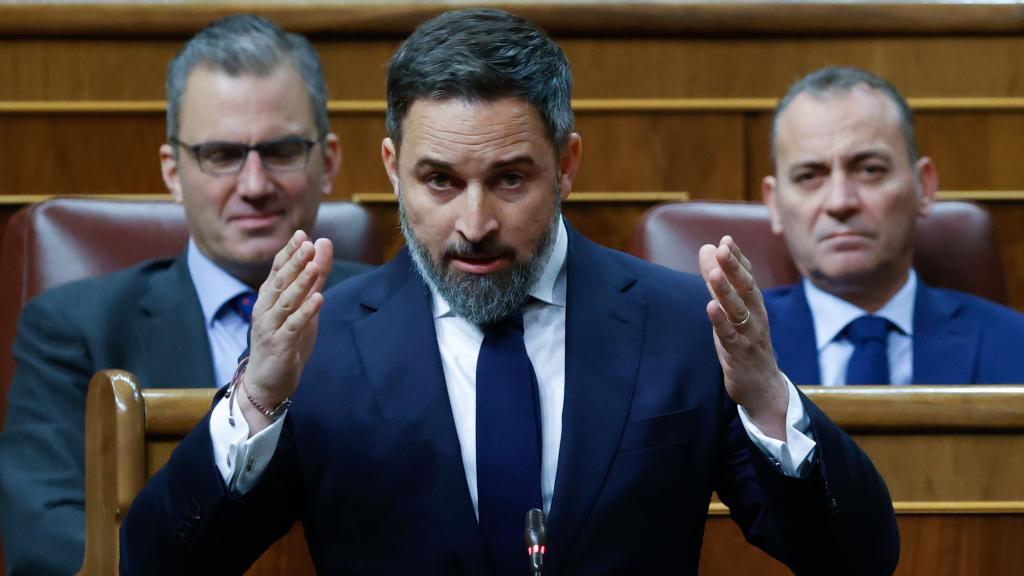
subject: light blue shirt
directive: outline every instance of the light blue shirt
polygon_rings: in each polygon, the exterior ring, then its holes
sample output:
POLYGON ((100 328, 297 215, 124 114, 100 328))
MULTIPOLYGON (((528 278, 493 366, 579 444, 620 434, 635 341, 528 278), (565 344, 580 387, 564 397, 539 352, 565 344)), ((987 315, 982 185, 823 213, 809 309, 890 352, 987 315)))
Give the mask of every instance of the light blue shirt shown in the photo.
MULTIPOLYGON (((852 320, 869 313, 862 309, 813 285, 808 279, 804 278, 803 285, 813 320, 820 372, 821 384, 827 386, 845 386, 847 365, 853 353, 854 344, 841 333, 852 320)), ((887 345, 891 385, 906 385, 911 383, 913 366, 913 320, 915 297, 918 281, 915 270, 910 270, 907 281, 893 297, 881 308, 873 314, 885 318, 897 327, 888 334, 887 345)))
POLYGON ((217 385, 221 386, 229 382, 235 371, 239 355, 246 349, 249 325, 232 307, 225 305, 236 296, 252 289, 244 283, 220 268, 199 249, 191 237, 187 249, 187 265, 203 312, 204 324, 207 332, 217 385))

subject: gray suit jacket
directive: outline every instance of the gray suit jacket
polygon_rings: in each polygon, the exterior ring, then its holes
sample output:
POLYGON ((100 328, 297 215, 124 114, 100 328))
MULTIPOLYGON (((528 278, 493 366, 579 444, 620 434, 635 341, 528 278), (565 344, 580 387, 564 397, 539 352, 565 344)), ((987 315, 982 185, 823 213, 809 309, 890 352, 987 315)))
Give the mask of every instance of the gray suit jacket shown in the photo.
MULTIPOLYGON (((4 540, 7 571, 13 574, 71 574, 81 567, 84 551, 84 419, 87 385, 97 370, 116 368, 132 371, 146 388, 217 387, 203 315, 183 254, 174 260, 154 260, 114 273, 53 288, 28 302, 22 311, 13 350, 17 367, 8 395, 8 412, 0 442, 0 532, 4 540)), ((335 283, 369 268, 360 264, 337 260, 328 283, 335 283)))

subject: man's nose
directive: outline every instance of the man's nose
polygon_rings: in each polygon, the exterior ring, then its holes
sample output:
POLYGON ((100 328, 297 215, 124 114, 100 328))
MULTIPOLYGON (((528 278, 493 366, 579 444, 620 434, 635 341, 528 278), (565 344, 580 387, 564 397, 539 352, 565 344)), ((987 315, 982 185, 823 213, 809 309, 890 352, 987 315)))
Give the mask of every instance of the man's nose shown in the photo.
POLYGON ((255 150, 250 150, 245 159, 241 169, 238 175, 238 182, 237 187, 240 194, 249 197, 261 196, 272 192, 271 182, 268 176, 259 153, 255 150))
POLYGON ((833 171, 826 185, 825 210, 835 217, 840 218, 846 217, 860 209, 860 193, 859 184, 844 170, 838 169, 833 171))
POLYGON ((471 183, 463 193, 463 205, 456 226, 456 231, 469 242, 479 242, 498 229, 498 223, 493 210, 491 199, 482 186, 471 183))

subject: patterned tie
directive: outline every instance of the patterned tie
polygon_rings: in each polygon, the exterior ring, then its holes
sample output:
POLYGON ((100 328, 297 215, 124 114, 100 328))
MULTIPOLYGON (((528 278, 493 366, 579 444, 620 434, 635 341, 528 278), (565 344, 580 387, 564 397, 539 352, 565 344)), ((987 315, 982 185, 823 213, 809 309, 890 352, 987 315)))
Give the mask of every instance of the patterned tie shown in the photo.
POLYGON ((846 384, 850 385, 879 384, 889 384, 890 380, 887 348, 887 337, 892 325, 889 320, 876 316, 867 315, 854 319, 844 330, 846 335, 854 345, 854 350, 847 367, 846 384))
POLYGON ((253 308, 257 298, 257 294, 251 291, 247 291, 237 295, 227 303, 240 317, 244 319, 247 324, 251 324, 253 308))
POLYGON ((524 544, 524 523, 528 510, 542 507, 540 471, 541 467, 540 423, 536 377, 524 344, 522 314, 484 327, 485 337, 478 356, 476 379, 476 418, 478 507, 481 530, 500 574, 508 576, 528 574, 528 558, 524 544))

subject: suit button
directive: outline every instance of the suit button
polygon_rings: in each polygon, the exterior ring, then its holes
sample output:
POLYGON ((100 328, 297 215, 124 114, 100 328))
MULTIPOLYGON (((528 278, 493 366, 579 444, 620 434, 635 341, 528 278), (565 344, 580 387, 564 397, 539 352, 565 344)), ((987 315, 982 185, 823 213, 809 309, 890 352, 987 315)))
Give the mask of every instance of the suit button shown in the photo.
POLYGON ((838 519, 839 513, 839 504, 837 498, 832 494, 829 483, 825 480, 824 485, 826 500, 829 512, 833 519, 838 519))
POLYGON ((173 533, 182 539, 186 539, 187 540, 190 536, 190 526, 184 522, 178 521, 172 523, 171 528, 172 533, 173 533))
POLYGON ((189 503, 187 507, 187 511, 193 520, 200 520, 202 513, 202 508, 198 501, 193 499, 189 503))

